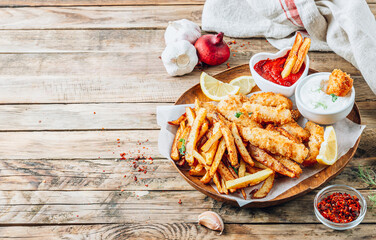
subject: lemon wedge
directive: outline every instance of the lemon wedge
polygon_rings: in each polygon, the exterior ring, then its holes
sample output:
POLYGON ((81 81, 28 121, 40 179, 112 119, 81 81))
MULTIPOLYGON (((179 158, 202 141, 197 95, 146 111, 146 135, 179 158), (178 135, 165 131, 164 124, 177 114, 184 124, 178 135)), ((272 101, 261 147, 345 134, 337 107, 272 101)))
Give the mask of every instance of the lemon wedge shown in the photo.
POLYGON ((332 126, 328 126, 325 130, 324 135, 324 141, 321 145, 320 152, 319 150, 319 154, 317 157, 317 161, 321 164, 328 165, 330 165, 334 164, 337 160, 337 140, 335 131, 333 127, 332 126))
POLYGON ((203 72, 200 77, 200 85, 203 92, 208 98, 214 101, 219 101, 223 99, 228 95, 237 94, 239 91, 240 87, 238 86, 233 86, 229 84, 225 83, 222 82, 209 75, 204 72, 203 72))
POLYGON ((241 93, 245 95, 249 94, 256 85, 256 84, 252 76, 241 76, 231 80, 229 84, 233 86, 239 86, 240 88, 239 93, 241 93))

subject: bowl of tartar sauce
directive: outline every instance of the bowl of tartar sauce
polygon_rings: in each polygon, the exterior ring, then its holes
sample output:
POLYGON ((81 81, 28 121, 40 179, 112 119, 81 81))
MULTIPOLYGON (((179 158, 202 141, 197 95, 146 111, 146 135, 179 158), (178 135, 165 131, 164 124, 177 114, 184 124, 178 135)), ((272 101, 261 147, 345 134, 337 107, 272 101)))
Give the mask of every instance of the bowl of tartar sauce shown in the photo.
POLYGON ((304 117, 314 122, 321 124, 332 124, 345 118, 352 110, 355 100, 355 91, 353 86, 351 90, 346 96, 342 97, 331 94, 330 95, 326 93, 327 84, 331 73, 327 72, 322 72, 309 75, 299 82, 295 90, 295 98, 298 109, 304 117))

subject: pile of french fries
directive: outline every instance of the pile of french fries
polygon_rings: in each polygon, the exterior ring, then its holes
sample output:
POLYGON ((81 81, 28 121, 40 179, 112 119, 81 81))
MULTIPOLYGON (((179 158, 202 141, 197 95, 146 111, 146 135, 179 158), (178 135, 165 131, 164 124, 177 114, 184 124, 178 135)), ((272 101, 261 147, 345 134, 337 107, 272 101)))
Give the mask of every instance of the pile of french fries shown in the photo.
POLYGON ((298 32, 293 45, 291 51, 290 51, 285 63, 284 68, 281 74, 282 78, 284 78, 288 77, 291 73, 295 74, 298 73, 302 65, 310 47, 311 43, 311 39, 309 38, 305 38, 303 42, 303 36, 298 32))
POLYGON ((249 148, 255 147, 246 143, 240 135, 237 124, 230 122, 223 118, 219 113, 214 110, 209 113, 206 108, 200 107, 200 103, 196 98, 195 108, 186 107, 186 112, 176 120, 168 122, 169 124, 179 126, 174 139, 171 150, 171 157, 179 166, 190 165, 189 175, 201 177, 200 181, 205 184, 209 184, 212 180, 221 194, 228 194, 240 190, 244 198, 247 198, 244 188, 256 185, 264 181, 261 187, 256 191, 252 192, 252 198, 264 198, 269 193, 273 186, 274 180, 276 175, 274 170, 262 164, 259 160, 265 161, 262 150, 258 148, 254 149, 254 157, 252 158, 249 152, 249 148))

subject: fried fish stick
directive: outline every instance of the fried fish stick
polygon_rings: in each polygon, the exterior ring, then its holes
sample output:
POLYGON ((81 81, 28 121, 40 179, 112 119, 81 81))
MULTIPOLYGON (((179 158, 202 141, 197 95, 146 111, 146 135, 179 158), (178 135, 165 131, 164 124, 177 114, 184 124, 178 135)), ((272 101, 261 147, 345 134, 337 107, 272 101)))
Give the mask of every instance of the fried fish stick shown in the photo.
POLYGON ((257 161, 261 162, 261 163, 274 171, 286 176, 293 178, 295 177, 295 174, 286 167, 281 163, 274 158, 263 150, 259 148, 252 145, 250 145, 249 148, 251 156, 257 161))
POLYGON ((289 109, 291 110, 293 105, 291 100, 287 98, 281 94, 277 94, 272 92, 264 92, 260 93, 254 94, 248 100, 252 103, 263 105, 263 106, 276 107, 280 106, 284 108, 289 109))
POLYGON ((293 172, 296 176, 297 177, 299 177, 302 172, 302 170, 300 166, 295 162, 285 157, 278 155, 273 155, 274 158, 281 163, 288 169, 293 172))
POLYGON ((241 94, 237 95, 230 95, 228 96, 224 99, 219 102, 217 106, 218 112, 222 115, 229 121, 235 122, 237 124, 241 125, 245 127, 262 127, 261 124, 256 122, 249 117, 253 114, 250 112, 243 111, 242 107, 244 102, 248 101, 247 97, 241 94))
POLYGON ((299 121, 298 120, 301 115, 298 109, 292 109, 294 110, 290 110, 292 117, 295 121, 299 121))
POLYGON ((289 122, 291 123, 284 124, 280 126, 282 128, 292 135, 294 136, 301 141, 304 142, 308 141, 310 134, 307 130, 302 128, 298 123, 294 122, 289 122))
POLYGON ((306 123, 305 129, 310 132, 309 143, 308 141, 309 152, 308 156, 306 160, 304 160, 303 165, 305 166, 309 166, 313 165, 317 162, 316 158, 319 153, 320 148, 321 144, 324 140, 324 128, 310 121, 306 123))
POLYGON ((243 138, 250 142, 251 144, 269 152, 275 154, 281 155, 290 158, 301 164, 308 154, 308 150, 303 144, 294 142, 278 133, 279 132, 264 130, 266 129, 256 128, 251 129, 247 128, 241 128, 240 132, 243 138))
POLYGON ((189 165, 192 165, 194 161, 193 152, 193 150, 195 150, 198 139, 199 132, 200 128, 204 121, 206 117, 206 109, 202 108, 198 111, 197 117, 194 120, 191 130, 189 134, 188 141, 186 148, 186 153, 185 158, 189 165))
POLYGON ((265 106, 258 104, 253 104, 249 102, 245 102, 243 105, 243 109, 251 115, 251 119, 259 123, 268 123, 283 124, 294 121, 291 114, 290 110, 286 109, 282 107, 271 107, 265 106))
POLYGON ((279 127, 276 127, 271 124, 270 124, 264 129, 278 132, 283 136, 284 136, 293 141, 297 143, 301 143, 301 140, 297 138, 288 132, 284 129, 279 127))

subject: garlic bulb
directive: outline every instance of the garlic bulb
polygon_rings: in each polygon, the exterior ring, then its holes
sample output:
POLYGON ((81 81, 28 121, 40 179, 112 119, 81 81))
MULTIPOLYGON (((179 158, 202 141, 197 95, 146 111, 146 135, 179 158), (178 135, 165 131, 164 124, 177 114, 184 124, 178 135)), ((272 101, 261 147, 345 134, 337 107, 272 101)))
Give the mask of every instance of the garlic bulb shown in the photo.
POLYGON ((191 72, 198 63, 198 59, 195 47, 189 42, 185 40, 179 40, 181 41, 174 42, 167 45, 161 56, 165 68, 169 75, 174 76, 180 76, 191 72))
POLYGON ((220 233, 221 235, 224 229, 224 224, 220 216, 216 213, 212 211, 206 211, 199 215, 198 219, 198 223, 212 230, 220 231, 220 233))
POLYGON ((195 43, 197 39, 201 36, 201 30, 199 26, 195 23, 186 19, 183 19, 175 21, 169 22, 168 28, 167 26, 164 36, 165 40, 165 44, 167 45, 173 42, 175 42, 181 40, 186 40, 193 44, 195 43))

